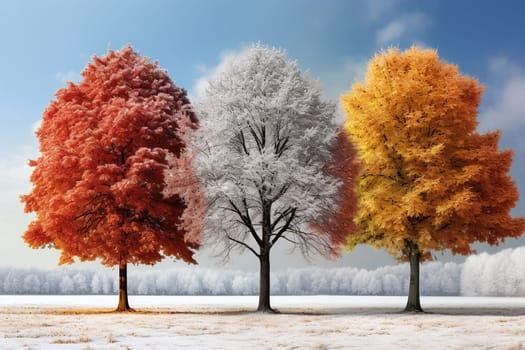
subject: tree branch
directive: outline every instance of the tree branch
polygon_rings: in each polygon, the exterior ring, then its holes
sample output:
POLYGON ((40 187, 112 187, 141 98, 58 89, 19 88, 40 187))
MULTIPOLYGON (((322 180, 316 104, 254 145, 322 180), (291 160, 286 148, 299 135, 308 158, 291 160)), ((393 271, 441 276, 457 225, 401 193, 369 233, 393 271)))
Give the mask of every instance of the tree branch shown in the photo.
MULTIPOLYGON (((236 213, 241 219, 244 224, 248 229, 251 234, 259 246, 262 246, 262 242, 254 228, 250 218, 249 215, 243 215, 239 208, 235 205, 232 200, 228 200, 233 209, 228 209, 236 213)), ((243 198, 243 202, 246 208, 246 212, 248 213, 248 209, 246 206, 246 202, 245 198, 243 198)))
POLYGON ((251 251, 255 256, 260 257, 260 255, 250 246, 244 242, 239 240, 235 239, 232 237, 228 235, 227 238, 232 241, 238 244, 243 246, 251 251))
POLYGON ((270 199, 268 199, 272 202, 274 202, 280 198, 280 197, 286 193, 290 186, 290 184, 287 184, 282 187, 281 188, 277 194, 270 199))
POLYGON ((249 151, 248 151, 246 146, 246 142, 243 131, 241 130, 239 135, 241 144, 244 151, 246 155, 250 155, 249 151))
POLYGON ((296 241, 295 241, 291 239, 285 235, 282 235, 281 238, 295 245, 296 245, 300 242, 296 241))
POLYGON ((277 225, 286 215, 290 214, 292 208, 290 207, 288 208, 279 214, 279 215, 274 221, 271 226, 271 229, 273 233, 273 231, 277 225))
POLYGON ((286 221, 286 222, 271 241, 271 246, 273 246, 276 241, 287 231, 290 226, 291 223, 295 217, 295 215, 297 208, 293 208, 291 211, 290 215, 286 221))
POLYGON ((259 153, 262 153, 263 146, 261 141, 258 136, 257 133, 252 126, 251 123, 248 123, 248 126, 249 130, 253 137, 256 143, 259 153))
POLYGON ((287 146, 289 139, 287 136, 283 141, 279 140, 279 142, 276 147, 276 154, 279 156, 277 157, 281 157, 284 152, 287 148, 287 146))
POLYGON ((266 126, 265 124, 261 125, 256 124, 254 128, 251 123, 248 122, 248 128, 256 143, 258 151, 262 154, 262 153, 266 146, 266 126))

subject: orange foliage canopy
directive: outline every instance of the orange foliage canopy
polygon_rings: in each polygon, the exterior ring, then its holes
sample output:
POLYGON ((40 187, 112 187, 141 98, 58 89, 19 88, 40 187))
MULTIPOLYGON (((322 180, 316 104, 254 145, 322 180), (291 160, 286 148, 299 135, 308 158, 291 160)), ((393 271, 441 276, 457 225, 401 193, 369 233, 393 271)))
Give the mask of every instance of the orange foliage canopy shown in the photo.
POLYGON ((197 120, 191 109, 185 90, 178 88, 157 64, 139 56, 128 46, 119 51, 109 51, 105 57, 95 57, 82 73, 83 80, 78 84, 69 83, 67 88, 60 89, 44 113, 41 127, 37 132, 41 155, 37 160, 29 162, 34 168, 31 180, 34 186, 30 194, 21 197, 27 212, 35 212, 38 216, 29 226, 23 237, 32 248, 53 247, 61 250, 60 263, 72 263, 75 256, 82 260, 100 259, 106 265, 129 263, 153 264, 168 255, 193 263, 193 252, 199 245, 198 224, 188 230, 181 222, 181 216, 185 210, 194 210, 177 192, 164 197, 164 173, 168 166, 167 158, 182 156, 185 145, 181 135, 197 125, 197 120))
POLYGON ((350 247, 362 243, 384 248, 399 259, 406 259, 409 250, 417 247, 422 259, 430 259, 430 251, 449 249, 454 253, 465 254, 472 252, 470 244, 476 241, 498 244, 506 237, 518 237, 525 231, 525 218, 512 218, 509 213, 518 199, 517 187, 508 174, 512 160, 512 150, 498 151, 499 132, 480 134, 476 132, 478 108, 483 89, 475 79, 460 75, 457 67, 439 60, 436 51, 412 48, 402 53, 395 49, 376 55, 370 62, 365 81, 354 85, 349 93, 341 97, 346 115, 346 129, 358 150, 361 166, 361 172, 358 181, 358 211, 355 221, 358 231, 349 237, 350 247))

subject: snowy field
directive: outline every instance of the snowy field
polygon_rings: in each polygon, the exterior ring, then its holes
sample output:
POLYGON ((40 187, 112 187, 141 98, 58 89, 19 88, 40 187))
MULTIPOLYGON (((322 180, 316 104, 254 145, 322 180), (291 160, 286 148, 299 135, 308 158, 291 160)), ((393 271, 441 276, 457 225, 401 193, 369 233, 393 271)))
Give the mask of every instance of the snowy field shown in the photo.
POLYGON ((403 314, 399 312, 404 307, 405 297, 355 296, 277 296, 272 298, 273 306, 280 310, 282 314, 272 315, 252 313, 258 298, 253 296, 131 296, 130 302, 137 312, 120 314, 110 312, 117 302, 116 296, 11 296, 0 296, 0 349, 247 349, 499 349, 525 349, 525 298, 449 297, 422 297, 422 303, 428 314, 403 314))

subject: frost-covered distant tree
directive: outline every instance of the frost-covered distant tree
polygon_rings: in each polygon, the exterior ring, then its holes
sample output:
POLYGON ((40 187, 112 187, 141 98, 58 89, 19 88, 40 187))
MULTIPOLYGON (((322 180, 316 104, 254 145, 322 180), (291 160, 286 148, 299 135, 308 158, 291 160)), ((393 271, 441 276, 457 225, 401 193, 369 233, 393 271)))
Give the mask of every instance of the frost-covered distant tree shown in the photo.
POLYGON ((102 290, 101 281, 99 276, 97 275, 99 274, 95 274, 93 277, 90 285, 92 294, 101 294, 102 290))
POLYGON ((10 270, 4 280, 3 287, 3 292, 7 294, 19 294, 22 288, 22 282, 19 272, 18 274, 16 270, 10 270))
POLYGON ((215 75, 209 79, 206 91, 197 103, 196 108, 201 123, 195 139, 197 177, 201 180, 208 206, 204 232, 207 237, 224 243, 228 254, 232 248, 247 249, 259 259, 260 269, 259 302, 258 311, 271 312, 270 297, 270 251, 280 239, 291 242, 305 254, 313 251, 329 255, 336 253, 330 234, 313 230, 310 224, 319 221, 323 215, 332 215, 337 204, 339 181, 325 171, 336 141, 335 104, 322 100, 320 86, 300 71, 296 63, 288 59, 283 51, 255 45, 227 59, 215 75))
POLYGON ((32 294, 37 294, 41 293, 40 286, 40 280, 37 275, 33 273, 30 273, 24 278, 22 291, 23 293, 32 294))
POLYGON ((80 294, 85 294, 89 291, 89 287, 85 275, 81 273, 78 273, 73 276, 73 280, 75 288, 75 293, 80 294))
POLYGON ((67 276, 64 276, 59 285, 60 289, 59 290, 60 294, 70 294, 74 292, 75 292, 75 288, 73 279, 70 277, 66 275, 67 276))

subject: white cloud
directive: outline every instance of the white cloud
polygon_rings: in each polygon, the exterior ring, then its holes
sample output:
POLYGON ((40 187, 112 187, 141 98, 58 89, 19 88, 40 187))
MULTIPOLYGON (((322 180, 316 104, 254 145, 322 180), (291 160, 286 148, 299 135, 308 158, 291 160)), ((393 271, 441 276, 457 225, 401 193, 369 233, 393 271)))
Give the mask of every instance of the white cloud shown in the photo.
POLYGON ((208 80, 209 76, 208 75, 204 75, 197 79, 195 83, 192 91, 190 94, 190 100, 194 100, 199 98, 202 97, 205 93, 208 86, 208 80))
POLYGON ((0 190, 2 194, 1 207, 2 213, 9 209, 13 205, 7 200, 13 198, 7 198, 6 194, 21 193, 27 192, 30 188, 29 177, 31 173, 31 169, 28 165, 28 160, 33 159, 37 157, 37 152, 31 147, 27 146, 21 148, 18 153, 8 157, 0 158, 0 190))
POLYGON ((322 87, 325 97, 338 100, 340 95, 350 90, 353 83, 364 79, 367 68, 368 62, 367 58, 346 57, 342 63, 342 65, 334 66, 334 70, 330 68, 324 71, 319 72, 322 87))
POLYGON ((489 71, 492 77, 493 83, 488 85, 486 94, 490 104, 484 108, 480 118, 480 127, 482 130, 509 129, 525 126, 525 70, 515 63, 503 56, 492 58, 489 63, 489 71))
POLYGON ((344 65, 344 70, 343 68, 344 75, 349 79, 350 84, 364 79, 367 69, 368 63, 367 59, 358 59, 350 57, 345 60, 344 65))
MULTIPOLYGON (((28 160, 37 158, 37 152, 34 147, 24 146, 15 151, 13 154, 0 158, 0 235, 2 238, 2 243, 0 246, 0 266, 5 265, 13 265, 37 263, 42 266, 40 259, 46 259, 47 254, 36 253, 24 244, 21 237, 33 215, 24 214, 24 207, 19 198, 20 195, 29 193, 31 188, 31 184, 29 180, 32 170, 28 165, 28 160)), ((56 257, 54 261, 56 264, 56 257)))
POLYGON ((31 129, 31 130, 33 134, 37 132, 40 127, 42 122, 42 119, 40 119, 38 120, 32 124, 31 129))
POLYGON ((201 74, 205 74, 207 73, 209 69, 206 65, 202 64, 196 64, 194 67, 196 71, 200 73, 201 74))
POLYGON ((490 59, 488 67, 489 67, 489 72, 495 76, 502 76, 508 78, 514 75, 523 73, 523 70, 516 63, 512 61, 508 58, 504 56, 497 56, 490 59))
POLYGON ((80 79, 80 75, 77 73, 73 71, 68 71, 66 72, 58 72, 55 76, 55 77, 59 82, 63 84, 67 84, 69 82, 78 82, 80 79))
MULTIPOLYGON (((349 91, 353 83, 364 79, 368 64, 368 58, 352 57, 346 57, 340 65, 328 66, 328 69, 318 72, 324 96, 339 103, 340 95, 349 91)), ((344 118, 341 108, 338 108, 337 122, 342 122, 344 118)))
POLYGON ((212 67, 208 67, 203 64, 199 64, 195 65, 195 69, 202 75, 198 78, 197 78, 191 91, 189 91, 189 96, 192 101, 201 97, 205 94, 208 84, 209 79, 215 75, 223 69, 226 61, 231 57, 237 54, 240 51, 228 50, 223 50, 219 55, 220 61, 216 66, 212 67))
POLYGON ((389 12, 394 10, 397 5, 403 1, 401 0, 364 0, 364 6, 367 18, 372 21, 375 21, 379 19, 389 12))
POLYGON ((413 45, 420 49, 424 50, 427 49, 434 49, 429 45, 425 43, 426 42, 419 40, 417 40, 413 42, 413 45))
POLYGON ((376 40, 379 45, 383 45, 390 44, 400 39, 405 38, 408 36, 412 39, 417 39, 415 36, 419 34, 427 28, 431 23, 429 16, 421 12, 416 12, 414 13, 406 14, 390 22, 376 33, 376 40))

